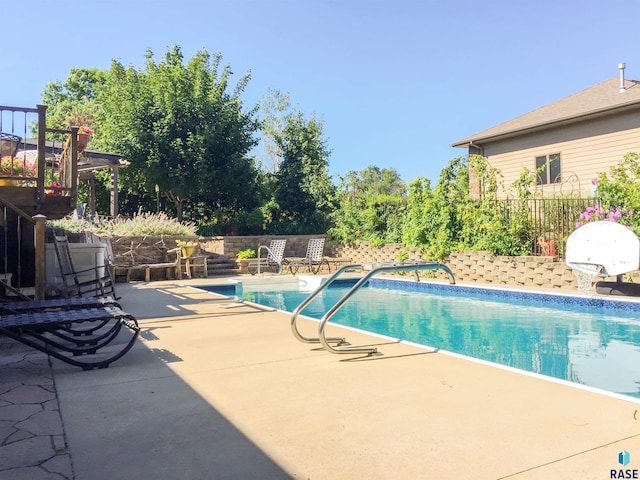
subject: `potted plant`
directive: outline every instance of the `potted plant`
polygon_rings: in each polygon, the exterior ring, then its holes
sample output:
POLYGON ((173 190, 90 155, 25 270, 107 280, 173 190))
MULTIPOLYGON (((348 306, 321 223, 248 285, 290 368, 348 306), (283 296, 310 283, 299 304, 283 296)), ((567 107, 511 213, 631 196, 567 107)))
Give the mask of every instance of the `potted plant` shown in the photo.
POLYGON ((180 240, 176 240, 176 245, 181 248, 181 253, 183 257, 190 257, 194 254, 196 249, 199 245, 198 241, 186 240, 188 241, 180 240))
POLYGON ((540 246, 541 250, 543 256, 556 256, 556 251, 555 238, 553 234, 549 233, 544 235, 539 237, 538 238, 538 245, 540 246))
POLYGON ((13 177, 11 178, 0 178, 0 185, 17 185, 19 180, 14 177, 23 177, 32 178, 36 176, 36 173, 34 165, 20 158, 9 156, 3 156, 0 160, 0 177, 13 177))
POLYGON ((61 196, 62 194, 62 186, 58 181, 54 181, 49 184, 45 186, 45 194, 48 195, 57 196, 61 196))
POLYGON ((83 152, 86 148, 88 144, 89 139, 93 134, 93 130, 88 127, 84 126, 80 126, 78 130, 77 141, 78 139, 77 145, 77 149, 79 153, 83 152))
POLYGON ((250 262, 255 262, 256 254, 256 250, 250 248, 248 249, 242 250, 237 253, 237 259, 236 264, 239 269, 241 273, 249 273, 248 266, 250 262))

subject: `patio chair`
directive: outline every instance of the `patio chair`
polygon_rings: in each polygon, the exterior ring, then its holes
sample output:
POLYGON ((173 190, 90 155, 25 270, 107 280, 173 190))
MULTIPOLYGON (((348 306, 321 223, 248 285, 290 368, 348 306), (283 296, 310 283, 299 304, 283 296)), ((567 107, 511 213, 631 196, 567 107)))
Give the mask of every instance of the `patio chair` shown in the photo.
MULTIPOLYGON (((9 314, 18 314, 56 310, 72 310, 110 306, 121 308, 120 304, 112 297, 80 297, 62 298, 39 300, 32 300, 28 297, 17 301, 0 301, 0 315, 9 314)), ((89 335, 98 330, 108 323, 112 319, 108 317, 100 321, 89 322, 91 325, 82 325, 80 329, 78 325, 65 323, 60 325, 60 330, 71 334, 75 336, 85 335, 89 335)))
MULTIPOLYGON (((120 266, 114 254, 112 243, 110 237, 102 237, 90 231, 85 231, 85 243, 103 244, 104 248, 104 265, 107 270, 112 284, 115 285, 116 281, 116 269, 120 266)), ((113 296, 115 300, 119 300, 120 297, 113 296)))
POLYGON ((37 300, 32 300, 26 301, 22 300, 16 301, 0 301, 0 314, 5 313, 20 313, 35 312, 50 309, 68 310, 97 307, 110 306, 121 307, 113 297, 73 297, 68 298, 37 300))
POLYGON ((284 253, 286 244, 286 240, 279 239, 271 241, 269 246, 261 245, 258 248, 258 259, 250 262, 247 266, 248 270, 251 275, 267 270, 280 274, 282 271, 284 260, 284 253), (263 252, 267 255, 264 257, 260 256, 263 252))
POLYGON ((306 255, 304 258, 295 258, 287 259, 289 269, 292 274, 296 274, 301 267, 306 267, 310 273, 317 274, 321 268, 323 264, 326 264, 329 269, 329 265, 327 261, 324 257, 324 250, 325 238, 318 238, 316 239, 310 239, 308 243, 306 255))
POLYGON ((48 229, 48 235, 50 240, 53 244, 58 262, 59 270, 64 287, 73 291, 75 296, 82 297, 110 296, 117 299, 113 280, 111 274, 111 269, 104 264, 96 265, 89 268, 81 269, 76 269, 71 254, 68 238, 66 233, 58 233, 52 229, 48 229))
POLYGON ((105 306, 98 308, 85 308, 69 310, 44 310, 0 315, 0 333, 67 363, 88 370, 95 368, 105 368, 128 352, 134 344, 140 331, 137 321, 133 316, 114 306, 105 306), (81 330, 75 330, 74 325, 98 323, 99 327, 86 329, 83 336, 81 330), (123 326, 132 334, 127 341, 116 340, 123 331, 123 326))

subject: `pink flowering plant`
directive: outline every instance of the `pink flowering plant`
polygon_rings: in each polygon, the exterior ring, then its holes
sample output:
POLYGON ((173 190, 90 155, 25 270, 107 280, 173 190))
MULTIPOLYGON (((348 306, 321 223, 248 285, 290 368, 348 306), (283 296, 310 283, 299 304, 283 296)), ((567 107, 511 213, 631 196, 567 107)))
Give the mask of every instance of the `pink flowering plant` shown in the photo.
POLYGON ((2 156, 0 160, 0 176, 5 177, 35 177, 36 173, 35 166, 29 162, 16 157, 6 156, 2 156))
POLYGON ((79 126, 78 130, 78 134, 81 135, 93 136, 93 130, 86 126, 82 125, 83 126, 79 126))
POLYGON ((579 219, 576 223, 577 228, 587 223, 598 221, 609 221, 619 223, 630 227, 634 216, 633 210, 628 211, 624 208, 604 209, 599 206, 589 206, 580 214, 579 219))
POLYGON ((620 163, 610 169, 608 173, 603 173, 591 182, 595 187, 595 195, 600 201, 601 207, 589 207, 581 215, 577 226, 593 221, 602 220, 614 221, 630 227, 640 237, 640 216, 633 214, 640 209, 640 153, 629 152, 620 163))

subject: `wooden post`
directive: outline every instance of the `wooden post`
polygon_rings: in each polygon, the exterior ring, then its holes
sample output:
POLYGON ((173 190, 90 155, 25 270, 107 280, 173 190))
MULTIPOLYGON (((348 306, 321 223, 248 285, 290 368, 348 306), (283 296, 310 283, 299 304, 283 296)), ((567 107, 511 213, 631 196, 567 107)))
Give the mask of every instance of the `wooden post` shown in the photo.
POLYGON ((96 212, 96 181, 95 176, 92 171, 90 177, 88 181, 89 191, 89 207, 92 221, 97 221, 96 212))
POLYGON ((118 204, 119 200, 118 195, 118 168, 111 168, 111 175, 112 185, 111 183, 110 214, 112 218, 116 218, 119 212, 118 209, 118 204))
POLYGON ((43 105, 37 105, 38 119, 37 144, 37 170, 36 197, 39 203, 43 202, 45 198, 44 189, 45 165, 46 129, 46 114, 47 106, 43 105))
POLYGON ((46 276, 46 255, 45 234, 46 216, 39 214, 32 217, 35 225, 34 228, 35 264, 35 289, 34 296, 35 300, 42 300, 45 298, 46 276))

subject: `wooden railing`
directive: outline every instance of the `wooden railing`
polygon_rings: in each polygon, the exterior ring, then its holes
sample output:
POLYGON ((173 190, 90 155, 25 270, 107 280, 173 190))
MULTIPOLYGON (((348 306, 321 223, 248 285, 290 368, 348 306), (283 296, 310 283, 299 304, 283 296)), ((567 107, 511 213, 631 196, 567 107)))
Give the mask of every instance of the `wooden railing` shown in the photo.
POLYGON ((75 206, 77 199, 78 169, 78 126, 67 129, 53 129, 46 126, 46 106, 39 105, 35 108, 0 106, 0 155, 3 159, 3 165, 10 165, 0 171, 0 186, 18 186, 26 189, 7 190, 9 194, 0 196, 0 214, 3 227, 2 281, 6 282, 9 277, 15 278, 11 285, 7 283, 5 288, 19 295, 26 283, 34 282, 34 298, 44 299, 46 283, 45 215, 32 215, 26 212, 28 204, 33 209, 33 200, 37 206, 35 212, 46 211, 47 197, 58 196, 68 197, 68 205, 75 206), (32 193, 24 197, 30 200, 22 205, 17 199, 30 188, 32 193), (32 135, 35 130, 35 143, 32 135))
POLYGON ((7 157, 13 158, 13 163, 16 168, 8 171, 0 171, 0 181, 4 180, 19 186, 35 186, 37 202, 44 202, 46 195, 56 195, 70 196, 74 205, 77 198, 78 173, 77 169, 78 155, 78 127, 74 126, 68 129, 46 128, 46 105, 39 105, 35 108, 0 106, 0 154, 6 161, 7 157), (30 138, 31 130, 35 130, 36 146, 30 138))
POLYGON ((45 298, 46 280, 46 257, 45 234, 46 216, 40 215, 30 216, 7 200, 0 197, 1 213, 1 219, 3 226, 3 270, 2 279, 5 290, 11 291, 15 294, 22 296, 23 276, 29 273, 34 273, 34 299, 39 300, 45 298), (26 258, 32 258, 28 251, 34 251, 33 262, 28 264, 33 268, 33 272, 23 272, 23 263, 26 258), (25 239, 24 230, 29 232, 33 231, 33 249, 28 245, 23 246, 25 239), (11 224, 9 212, 15 213, 15 228, 8 228, 11 224), (23 226, 24 222, 34 227, 26 229, 23 226), (13 278, 14 272, 16 277, 14 283, 13 278))

